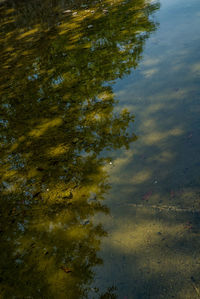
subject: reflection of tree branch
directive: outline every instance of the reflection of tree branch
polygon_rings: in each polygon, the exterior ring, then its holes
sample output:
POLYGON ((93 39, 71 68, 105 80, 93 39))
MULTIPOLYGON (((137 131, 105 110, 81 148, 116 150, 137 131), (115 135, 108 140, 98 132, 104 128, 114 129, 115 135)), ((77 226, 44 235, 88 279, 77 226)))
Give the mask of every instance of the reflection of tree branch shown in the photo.
MULTIPOLYGON (((133 134, 128 133, 129 124, 134 122, 134 116, 125 110, 118 113, 114 112, 116 102, 112 89, 113 80, 120 78, 138 64, 145 40, 156 26, 148 17, 159 6, 147 4, 143 0, 112 3, 102 1, 95 4, 79 1, 70 3, 63 1, 9 1, 1 4, 1 16, 0 31, 4 42, 0 52, 0 62, 2 66, 0 71, 1 109, 2 125, 0 129, 1 141, 1 185, 0 189, 1 223, 1 233, 3 240, 0 246, 2 254, 0 259, 3 279, 2 293, 5 298, 31 296, 35 298, 87 298, 94 275, 93 267, 104 262, 96 255, 100 248, 100 239, 107 235, 101 224, 95 224, 92 219, 98 212, 109 213, 108 208, 101 203, 110 187, 104 166, 109 160, 105 150, 113 150, 128 146, 138 138, 133 134), (66 8, 78 12, 67 14, 63 13, 66 8), (106 13, 102 9, 110 9, 106 13)), ((111 289, 100 297, 112 296, 111 289)))

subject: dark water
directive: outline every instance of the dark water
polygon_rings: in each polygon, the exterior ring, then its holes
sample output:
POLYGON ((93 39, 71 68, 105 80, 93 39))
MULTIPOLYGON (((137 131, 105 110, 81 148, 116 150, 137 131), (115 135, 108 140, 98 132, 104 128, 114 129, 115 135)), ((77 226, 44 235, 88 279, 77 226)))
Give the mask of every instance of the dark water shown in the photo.
POLYGON ((200 122, 199 116, 200 46, 199 30, 200 26, 200 5, 198 1, 166 1, 149 3, 144 0, 120 1, 70 1, 52 0, 10 1, 0 1, 0 136, 1 140, 0 155, 0 237, 0 298, 120 298, 124 299, 163 298, 200 298, 199 250, 200 208, 199 142, 200 122))

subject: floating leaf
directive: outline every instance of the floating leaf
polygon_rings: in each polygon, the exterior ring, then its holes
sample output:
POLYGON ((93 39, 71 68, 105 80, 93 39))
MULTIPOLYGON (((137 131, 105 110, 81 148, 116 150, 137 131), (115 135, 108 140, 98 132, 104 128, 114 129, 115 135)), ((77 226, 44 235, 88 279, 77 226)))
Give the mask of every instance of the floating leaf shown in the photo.
POLYGON ((61 269, 66 273, 71 273, 73 271, 71 269, 63 266, 61 266, 61 269))

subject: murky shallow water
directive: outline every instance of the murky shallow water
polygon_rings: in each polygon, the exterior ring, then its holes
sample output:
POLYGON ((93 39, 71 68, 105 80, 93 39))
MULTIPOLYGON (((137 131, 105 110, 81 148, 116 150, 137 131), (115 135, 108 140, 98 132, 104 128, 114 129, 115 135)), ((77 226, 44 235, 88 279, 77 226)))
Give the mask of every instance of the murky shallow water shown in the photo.
POLYGON ((147 4, 144 0, 126 1, 67 2, 59 1, 5 1, 0 3, 0 85, 1 107, 0 115, 1 145, 1 194, 0 203, 1 209, 0 232, 1 236, 0 283, 1 298, 174 298, 200 298, 199 254, 200 210, 199 141, 200 121, 199 117, 200 45, 199 31, 200 25, 200 5, 198 1, 161 1, 161 8, 157 2, 147 4))

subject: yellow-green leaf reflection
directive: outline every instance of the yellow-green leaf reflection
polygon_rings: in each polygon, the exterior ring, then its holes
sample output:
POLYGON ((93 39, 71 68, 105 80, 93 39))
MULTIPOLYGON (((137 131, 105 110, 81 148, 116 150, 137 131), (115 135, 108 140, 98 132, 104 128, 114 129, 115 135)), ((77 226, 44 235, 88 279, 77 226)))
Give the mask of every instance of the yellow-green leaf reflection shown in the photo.
POLYGON ((98 212, 109 213, 108 209, 102 201, 110 186, 104 165, 109 163, 109 151, 123 147, 128 148, 130 143, 137 139, 134 133, 128 133, 128 128, 135 118, 127 111, 115 112, 116 101, 112 89, 113 80, 121 77, 137 66, 146 39, 157 26, 149 16, 159 7, 144 0, 124 1, 105 0, 101 1, 13 1, 0 2, 0 114, 1 158, 0 162, 1 188, 0 206, 1 210, 0 220, 1 248, 0 266, 1 298, 87 298, 90 291, 102 298, 110 298, 114 296, 112 287, 104 294, 91 287, 95 274, 93 267, 104 263, 98 256, 101 238, 106 235, 103 225, 94 223, 93 216, 98 212))

